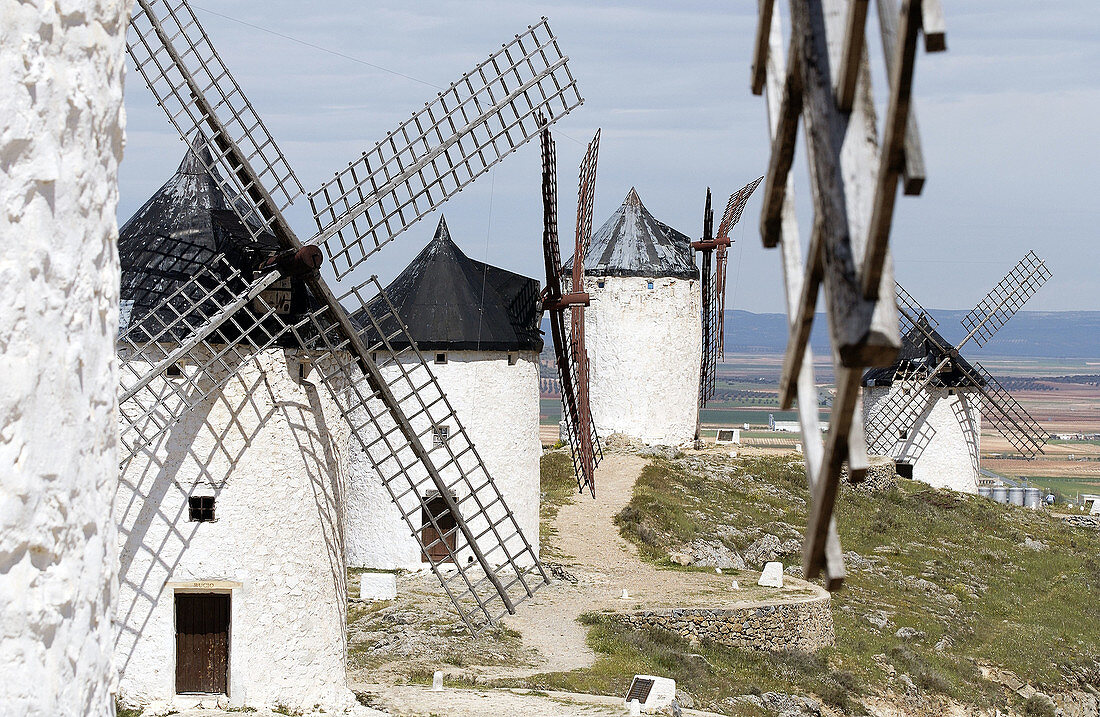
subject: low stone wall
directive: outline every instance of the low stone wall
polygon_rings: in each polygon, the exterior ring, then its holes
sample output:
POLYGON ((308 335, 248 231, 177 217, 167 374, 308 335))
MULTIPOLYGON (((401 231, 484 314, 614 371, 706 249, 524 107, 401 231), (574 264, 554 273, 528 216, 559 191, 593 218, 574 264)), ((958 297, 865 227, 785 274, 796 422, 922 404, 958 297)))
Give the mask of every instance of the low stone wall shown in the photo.
POLYGON ((769 651, 794 650, 812 652, 834 644, 834 631, 829 595, 822 595, 803 602, 784 603, 727 609, 695 608, 648 610, 618 616, 622 622, 634 628, 655 627, 674 632, 687 639, 707 640, 740 648, 769 651))
POLYGON ((867 492, 874 492, 887 491, 895 487, 898 479, 895 462, 892 458, 884 456, 869 456, 869 463, 865 479, 857 483, 852 483, 849 479, 847 465, 843 467, 841 471, 842 484, 867 492))

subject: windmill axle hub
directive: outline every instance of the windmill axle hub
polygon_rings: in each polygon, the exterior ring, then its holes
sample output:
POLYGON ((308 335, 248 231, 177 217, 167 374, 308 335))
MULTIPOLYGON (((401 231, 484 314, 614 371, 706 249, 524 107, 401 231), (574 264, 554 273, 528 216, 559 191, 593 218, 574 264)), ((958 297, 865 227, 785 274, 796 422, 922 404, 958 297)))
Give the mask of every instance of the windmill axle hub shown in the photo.
POLYGON ((551 310, 562 309, 577 306, 590 306, 590 295, 585 292, 576 292, 562 295, 558 301, 548 297, 544 302, 544 310, 551 310))
POLYGON ((725 238, 719 238, 711 240, 705 240, 695 241, 690 244, 691 248, 697 251, 709 251, 721 247, 729 247, 731 244, 731 240, 727 237, 725 238))
POLYGON ((317 270, 323 262, 323 251, 316 245, 307 245, 296 249, 289 249, 279 253, 265 261, 259 268, 263 269, 276 268, 282 275, 290 277, 296 277, 309 274, 317 270))

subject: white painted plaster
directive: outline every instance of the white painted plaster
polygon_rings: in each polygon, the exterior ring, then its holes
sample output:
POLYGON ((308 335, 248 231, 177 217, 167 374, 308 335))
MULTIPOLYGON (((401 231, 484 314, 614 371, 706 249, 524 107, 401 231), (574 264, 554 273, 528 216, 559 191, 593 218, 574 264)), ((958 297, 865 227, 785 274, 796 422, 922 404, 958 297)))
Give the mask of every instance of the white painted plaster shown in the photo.
POLYGON ((392 572, 368 572, 360 575, 359 590, 359 598, 365 600, 394 600, 397 596, 396 574, 392 572))
MULTIPOLYGON (((541 448, 538 429, 539 413, 538 355, 532 351, 516 352, 516 364, 509 365, 506 351, 449 351, 446 363, 430 365, 440 384, 526 537, 537 553, 540 490, 539 463, 541 448)), ((421 570, 428 566, 422 561, 420 548, 365 453, 354 441, 350 452, 347 493, 348 559, 351 566, 387 569, 421 570)), ((427 430, 431 423, 425 415, 414 419, 414 429, 427 430)), ((402 504, 419 514, 415 496, 409 495, 402 504)), ((381 367, 388 381, 397 373, 396 365, 381 367)), ((403 405, 409 415, 417 412, 412 398, 403 405)), ((443 473, 448 482, 456 476, 452 469, 443 473)), ((412 359, 401 357, 407 367, 412 359)), ((431 433, 424 441, 430 447, 431 433)), ((470 527, 480 533, 476 522, 470 527)), ((425 354, 431 359, 435 352, 425 354)))
MULTIPOLYGON (((976 493, 979 471, 981 412, 981 394, 975 391, 958 389, 952 396, 947 389, 925 390, 926 397, 922 408, 905 439, 900 438, 901 426, 893 427, 891 435, 898 437, 889 454, 897 461, 913 464, 913 478, 939 488, 946 488, 961 492, 976 493)), ((902 389, 891 386, 864 387, 864 416, 867 423, 882 409, 892 392, 902 389)))
POLYGON ((633 277, 590 277, 585 282, 592 302, 585 312, 585 340, 590 363, 590 400, 593 419, 600 436, 622 433, 652 445, 678 445, 694 440, 698 417, 698 390, 701 356, 701 311, 698 281, 689 279, 633 277), (651 280, 655 288, 647 288, 651 280))
POLYGON ((346 572, 342 541, 341 470, 349 429, 323 386, 316 384, 317 369, 299 383, 297 358, 282 350, 267 350, 243 367, 222 390, 189 414, 156 445, 124 466, 115 512, 120 532, 121 583, 117 653, 123 698, 132 704, 171 699, 175 692, 174 582, 231 581, 231 600, 229 700, 234 705, 342 708, 355 700, 346 686, 346 572), (188 512, 189 495, 216 495, 216 522, 190 522, 188 512))
POLYGON ((0 384, 0 666, 0 715, 114 715, 111 608, 115 593, 115 536, 109 510, 117 478, 117 416, 114 344, 118 316, 117 167, 122 155, 124 118, 122 103, 124 36, 128 2, 97 0, 82 3, 0 0, 0 238, 0 346, 4 374, 0 384))

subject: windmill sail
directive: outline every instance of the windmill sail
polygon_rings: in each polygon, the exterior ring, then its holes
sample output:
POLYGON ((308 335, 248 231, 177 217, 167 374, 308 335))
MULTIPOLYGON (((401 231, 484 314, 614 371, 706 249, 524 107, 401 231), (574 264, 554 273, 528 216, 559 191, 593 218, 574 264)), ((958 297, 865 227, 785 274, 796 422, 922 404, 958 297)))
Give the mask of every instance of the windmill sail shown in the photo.
POLYGON ((545 17, 528 29, 454 83, 309 197, 315 219, 338 278, 343 277, 388 241, 539 133, 541 115, 552 123, 584 102, 545 17))
POLYGON ((714 247, 713 226, 713 211, 711 205, 711 192, 708 187, 705 202, 702 240, 698 246, 702 247, 701 293, 702 344, 699 395, 699 406, 704 407, 714 394, 718 355, 718 333, 717 325, 720 320, 717 310, 718 276, 713 264, 712 252, 714 247))
MULTIPOLYGON (((570 327, 566 326, 565 313, 568 303, 564 299, 563 282, 566 276, 560 256, 557 217, 556 147, 548 127, 544 123, 540 138, 542 154, 542 192, 544 215, 543 248, 547 283, 544 292, 544 305, 547 309, 562 395, 562 414, 579 491, 588 488, 595 496, 595 469, 602 457, 602 450, 591 416, 588 391, 587 355, 583 343, 583 306, 571 308, 570 327)), ((597 132, 581 163, 575 256, 584 256, 591 233, 591 223, 599 133, 597 132)), ((570 276, 575 296, 583 291, 583 262, 575 262, 570 276)))
POLYGON ((1051 276, 1045 264, 1032 250, 962 319, 962 323, 979 346, 983 346, 1035 293, 1051 276))
POLYGON ((728 248, 732 244, 729 234, 739 221, 747 202, 764 177, 760 177, 745 185, 730 196, 716 234, 712 234, 713 220, 710 191, 708 187, 704 219, 704 233, 702 241, 694 245, 702 254, 702 279, 701 296, 703 329, 702 336, 702 362, 700 376, 700 406, 704 407, 714 395, 717 367, 724 354, 724 328, 728 248))
MULTIPOLYGON (((266 338, 246 344, 233 358, 238 364, 290 332, 301 347, 322 351, 338 371, 324 375, 357 439, 381 461, 380 449, 397 467, 378 471, 388 489, 412 500, 428 515, 424 479, 441 496, 464 539, 469 560, 456 562, 461 589, 436 571, 467 625, 475 631, 496 620, 502 607, 506 613, 548 579, 423 359, 417 352, 413 369, 403 369, 395 388, 381 374, 366 344, 341 304, 315 270, 301 276, 314 302, 305 315, 309 324, 282 321, 277 306, 264 301, 264 293, 293 268, 304 247, 280 213, 301 187, 185 1, 139 0, 134 24, 137 40, 127 46, 151 90, 186 141, 205 131, 238 201, 233 202, 243 224, 255 235, 268 231, 283 249, 284 266, 248 283, 244 277, 213 275, 211 287, 200 281, 188 285, 179 310, 166 299, 151 314, 178 313, 176 346, 153 362, 143 354, 128 367, 134 381, 122 393, 132 403, 177 357, 223 345, 221 340, 233 344, 238 325, 247 337, 263 326, 266 338), (443 456, 424 447, 426 434, 405 413, 406 403, 413 400, 414 418, 437 417, 437 410, 468 446, 449 447, 443 456), (259 316, 247 308, 260 298, 259 316)), ((545 20, 495 54, 475 71, 485 84, 477 90, 469 74, 385 140, 395 153, 377 169, 387 175, 387 186, 373 185, 369 195, 362 184, 328 206, 347 201, 348 210, 337 216, 333 210, 329 233, 315 236, 308 245, 331 238, 377 201, 421 181, 422 191, 397 207, 398 222, 390 215, 371 229, 376 249, 534 135, 521 123, 531 113, 518 110, 520 102, 537 107, 559 101, 550 116, 557 119, 582 101, 545 20), (463 160, 435 177, 457 179, 456 187, 425 180, 426 166, 453 159, 450 147, 457 147, 463 160), (510 81, 538 63, 530 53, 558 57, 517 87, 510 81), (422 137, 410 130, 426 117, 435 119, 422 137), (464 154, 463 138, 470 136, 478 156, 464 154), (456 118, 468 116, 478 106, 477 120, 461 126, 456 118), (569 80, 550 93, 540 82, 559 83, 563 76, 569 80), (446 108, 451 96, 463 98, 457 107, 446 108), (469 175, 459 180, 458 167, 466 167, 469 175), (509 143, 506 152, 497 149, 497 140, 509 143), (409 143, 398 150, 397 135, 409 143), (489 99, 488 109, 481 110, 481 99, 489 99), (448 112, 435 115, 437 103, 448 112), (529 36, 537 49, 520 40, 529 36), (536 86, 543 102, 533 100, 536 86), (505 96, 493 94, 511 86, 505 96), (484 158, 490 147, 496 158, 484 158)), ((143 425, 136 443, 147 443, 171 428, 189 404, 173 392, 178 407, 152 418, 164 405, 130 411, 143 425)), ((235 365, 202 362, 197 375, 207 396, 238 369, 235 365), (213 381, 205 372, 225 368, 213 381)), ((132 343, 147 350, 165 336, 155 324, 132 343)), ((340 299, 366 305, 361 285, 340 299)), ((391 305, 380 322, 403 328, 391 305)), ((340 177, 359 177, 355 162, 340 177)), ((304 254, 309 263, 320 259, 319 250, 304 254)), ((413 529, 414 537, 423 543, 423 532, 413 529)), ((394 353, 385 340, 380 351, 394 353)), ((374 250, 360 252, 358 263, 374 250)))
POLYGON ((270 133, 221 59, 188 3, 180 0, 137 0, 130 24, 132 40, 127 41, 127 51, 145 82, 172 124, 198 154, 203 136, 213 152, 213 162, 224 171, 218 173, 212 165, 206 167, 224 183, 222 189, 227 195, 240 198, 232 207, 255 236, 265 231, 272 231, 277 216, 304 190, 270 133))

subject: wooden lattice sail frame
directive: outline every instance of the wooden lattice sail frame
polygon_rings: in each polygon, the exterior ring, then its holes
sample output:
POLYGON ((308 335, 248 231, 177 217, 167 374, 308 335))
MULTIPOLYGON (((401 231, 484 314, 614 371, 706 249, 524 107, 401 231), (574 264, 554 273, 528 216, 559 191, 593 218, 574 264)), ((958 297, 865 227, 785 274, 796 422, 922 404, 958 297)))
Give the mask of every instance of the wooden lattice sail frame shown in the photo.
POLYGON ((596 132, 588 146, 579 168, 578 196, 573 263, 570 272, 563 268, 558 234, 557 209, 556 147, 548 126, 541 131, 542 162, 543 244, 546 284, 543 293, 543 305, 548 314, 561 390, 563 422, 571 453, 578 490, 583 491, 586 487, 595 498, 595 469, 602 457, 602 447, 591 416, 589 392, 589 362, 585 346, 584 313, 591 300, 584 287, 584 258, 587 253, 591 237, 600 130, 596 132), (563 289, 567 279, 570 284, 568 293, 563 289), (569 326, 565 320, 565 311, 569 310, 569 326))
POLYGON ((765 247, 780 247, 790 333, 780 385, 780 406, 789 409, 796 396, 811 498, 803 554, 804 575, 812 579, 824 572, 828 589, 840 588, 846 574, 832 511, 845 461, 854 481, 866 475, 867 458, 860 403, 860 378, 865 367, 892 364, 900 345, 889 242, 891 221, 899 181, 909 195, 919 193, 925 180, 916 125, 911 110, 911 91, 918 35, 923 31, 927 52, 946 49, 943 17, 938 0, 903 0, 900 12, 894 0, 877 0, 879 23, 889 83, 889 102, 881 138, 878 133, 865 37, 868 0, 791 0, 790 34, 785 42, 775 0, 758 0, 759 13, 751 75, 752 92, 766 95, 771 145, 761 216, 761 235, 765 247), (818 396, 809 341, 820 287, 824 292, 837 388, 828 433, 822 438, 818 413, 818 396), (803 262, 795 211, 791 167, 800 118, 803 124, 813 201, 813 221, 807 262, 803 262))

